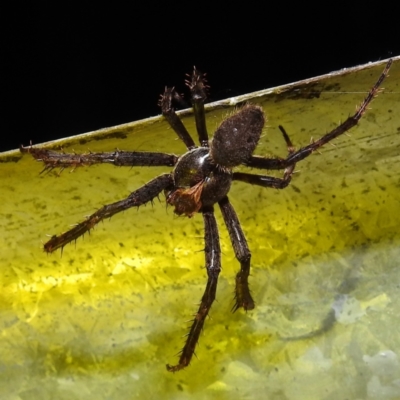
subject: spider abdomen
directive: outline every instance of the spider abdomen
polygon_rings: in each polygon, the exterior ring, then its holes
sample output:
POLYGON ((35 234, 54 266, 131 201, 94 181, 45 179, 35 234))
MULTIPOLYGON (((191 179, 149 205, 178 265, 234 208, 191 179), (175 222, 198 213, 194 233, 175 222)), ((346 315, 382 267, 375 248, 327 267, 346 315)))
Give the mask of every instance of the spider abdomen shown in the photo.
POLYGON ((244 163, 250 158, 256 147, 260 138, 265 121, 265 116, 261 107, 252 104, 248 104, 243 107, 236 110, 234 114, 225 119, 219 126, 215 132, 212 140, 210 144, 210 154, 214 163, 226 168, 232 168, 244 163))

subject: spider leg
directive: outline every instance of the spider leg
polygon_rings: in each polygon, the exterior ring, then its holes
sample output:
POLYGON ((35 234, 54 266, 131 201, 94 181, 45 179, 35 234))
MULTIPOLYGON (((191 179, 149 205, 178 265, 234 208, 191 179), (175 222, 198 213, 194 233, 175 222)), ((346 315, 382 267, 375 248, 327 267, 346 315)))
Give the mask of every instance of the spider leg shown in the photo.
POLYGON ((218 230, 213 208, 211 207, 202 211, 205 228, 205 259, 208 278, 206 288, 201 300, 199 308, 194 318, 184 346, 181 352, 178 364, 173 366, 167 364, 167 370, 173 372, 179 371, 189 365, 199 339, 199 336, 203 328, 205 320, 215 299, 218 278, 221 268, 221 254, 218 230))
POLYGON ((289 155, 286 159, 276 158, 266 158, 258 156, 253 156, 245 162, 245 165, 256 168, 265 169, 282 169, 287 168, 296 163, 304 159, 322 146, 346 132, 357 124, 366 111, 368 106, 377 94, 380 86, 388 74, 390 68, 393 60, 389 60, 379 78, 366 97, 354 115, 350 117, 332 131, 326 134, 316 141, 308 145, 289 155))
POLYGON ((159 193, 173 184, 173 180, 171 174, 163 174, 150 181, 146 184, 133 192, 125 199, 104 206, 86 219, 87 220, 81 222, 68 231, 58 236, 53 236, 49 241, 44 244, 44 250, 49 253, 54 251, 59 248, 63 248, 67 244, 75 240, 89 231, 98 223, 104 219, 109 218, 115 214, 135 206, 140 206, 150 201, 159 194, 159 193))
MULTIPOLYGON (((278 189, 282 189, 286 188, 289 184, 291 180, 294 169, 296 164, 294 163, 285 168, 283 179, 270 176, 247 173, 233 172, 233 180, 241 181, 247 183, 264 187, 269 187, 278 189)), ((295 153, 295 149, 288 135, 283 127, 279 126, 287 145, 288 149, 288 158, 295 153)))
POLYGON ((206 120, 205 116, 204 103, 207 97, 206 91, 208 87, 206 84, 205 74, 202 73, 194 67, 191 79, 186 81, 186 84, 189 88, 191 92, 191 99, 196 123, 196 127, 198 134, 199 139, 201 147, 208 147, 208 135, 206 125, 206 120))
POLYGON ((292 173, 287 172, 289 168, 285 170, 284 177, 280 178, 264 175, 260 175, 248 173, 233 172, 233 180, 245 182, 249 184, 279 189, 283 189, 287 187, 291 181, 292 173))
POLYGON ((186 146, 188 150, 190 150, 196 147, 194 142, 189 133, 177 115, 172 105, 172 100, 179 100, 181 99, 180 95, 176 92, 174 88, 168 88, 166 87, 164 92, 161 96, 159 101, 159 105, 161 108, 163 116, 165 117, 169 124, 186 146))
POLYGON ((233 207, 230 203, 227 196, 219 202, 219 204, 235 253, 236 257, 240 263, 240 270, 236 276, 235 299, 235 304, 232 310, 235 311, 242 306, 246 310, 250 310, 254 308, 254 302, 250 293, 248 282, 248 277, 250 273, 250 264, 251 254, 246 239, 235 211, 233 207))
POLYGON ((44 163, 45 167, 42 172, 53 169, 58 167, 62 169, 69 167, 75 168, 80 166, 104 163, 112 164, 118 166, 174 166, 179 158, 172 154, 152 152, 129 152, 117 150, 113 152, 79 154, 57 152, 41 148, 27 147, 20 146, 21 153, 31 153, 35 159, 44 163))

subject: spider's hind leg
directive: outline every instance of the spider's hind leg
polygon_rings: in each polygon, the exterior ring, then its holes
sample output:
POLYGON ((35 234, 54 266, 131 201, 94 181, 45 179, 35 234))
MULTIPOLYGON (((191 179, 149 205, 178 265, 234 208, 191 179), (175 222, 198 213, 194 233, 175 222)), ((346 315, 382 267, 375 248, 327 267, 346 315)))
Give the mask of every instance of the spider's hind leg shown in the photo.
POLYGON ((189 365, 192 358, 207 316, 212 305, 215 300, 218 278, 221 268, 221 254, 218 230, 213 208, 211 207, 202 211, 205 228, 205 257, 208 279, 206 287, 198 310, 194 317, 193 321, 184 346, 181 352, 178 364, 173 366, 167 364, 167 370, 173 372, 179 371, 189 365))
POLYGON ((233 207, 230 203, 227 197, 226 197, 219 202, 219 204, 235 253, 236 257, 240 263, 240 269, 236 276, 235 297, 235 304, 233 307, 233 311, 235 311, 239 308, 243 307, 246 310, 250 310, 254 308, 254 301, 249 290, 248 279, 250 272, 250 266, 251 254, 246 239, 235 211, 233 207))
MULTIPOLYGON (((207 97, 206 92, 208 87, 206 84, 205 74, 198 71, 195 66, 193 72, 186 81, 186 84, 191 92, 191 98, 199 140, 202 147, 208 147, 208 136, 205 116, 204 103, 207 97)), ((183 103, 183 99, 175 90, 175 88, 168 88, 166 87, 164 92, 161 96, 159 102, 163 115, 181 140, 184 142, 188 150, 195 148, 196 146, 192 138, 182 122, 177 115, 173 106, 172 107, 172 102, 183 103)))
POLYGON ((186 146, 188 150, 195 148, 196 146, 192 138, 184 125, 177 115, 171 101, 181 99, 179 95, 175 90, 175 88, 167 88, 166 86, 164 93, 160 96, 159 105, 161 107, 162 113, 165 118, 169 124, 186 146))

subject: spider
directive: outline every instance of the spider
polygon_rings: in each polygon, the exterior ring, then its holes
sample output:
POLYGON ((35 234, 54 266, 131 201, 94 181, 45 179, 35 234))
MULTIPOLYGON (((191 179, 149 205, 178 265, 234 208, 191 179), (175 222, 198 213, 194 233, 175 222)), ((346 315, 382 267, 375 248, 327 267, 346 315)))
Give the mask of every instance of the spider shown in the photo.
POLYGON ((82 236, 102 220, 122 211, 148 203, 164 191, 167 203, 173 207, 176 214, 191 217, 197 213, 201 213, 204 221, 205 233, 205 264, 208 278, 204 293, 176 365, 166 365, 169 371, 175 372, 188 366, 192 358, 207 316, 215 299, 218 279, 221 268, 221 253, 218 230, 214 212, 214 205, 218 204, 227 228, 236 257, 241 267, 236 276, 234 311, 242 307, 245 311, 253 309, 255 305, 249 289, 248 279, 250 271, 251 253, 237 215, 228 198, 228 194, 233 180, 268 188, 284 189, 290 184, 296 163, 306 158, 320 147, 341 135, 357 124, 378 92, 379 88, 389 71, 392 61, 389 60, 378 80, 355 113, 333 130, 310 144, 296 151, 283 127, 279 127, 288 148, 287 158, 269 158, 253 155, 265 123, 265 117, 262 108, 256 105, 247 104, 239 108, 230 116, 223 120, 210 140, 207 132, 204 105, 208 88, 204 74, 195 68, 186 83, 190 90, 196 125, 200 146, 197 146, 174 110, 172 103, 183 99, 173 88, 166 88, 159 101, 163 116, 187 148, 187 152, 181 156, 155 152, 129 152, 117 150, 113 152, 80 154, 66 154, 40 148, 26 147, 21 146, 21 152, 30 152, 35 159, 43 162, 45 166, 42 172, 58 168, 74 167, 99 163, 108 163, 120 166, 173 166, 172 172, 162 174, 131 193, 127 198, 104 206, 68 231, 52 238, 44 244, 44 251, 51 253, 82 236), (281 178, 250 173, 235 172, 234 167, 241 165, 262 170, 284 170, 281 178))

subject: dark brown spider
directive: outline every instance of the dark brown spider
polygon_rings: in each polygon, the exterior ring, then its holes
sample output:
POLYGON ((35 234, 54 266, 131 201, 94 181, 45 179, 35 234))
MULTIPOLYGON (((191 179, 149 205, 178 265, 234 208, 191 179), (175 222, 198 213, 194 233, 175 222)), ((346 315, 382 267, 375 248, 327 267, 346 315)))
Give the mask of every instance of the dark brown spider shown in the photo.
POLYGON ((222 214, 237 258, 240 264, 240 269, 236 276, 235 301, 233 312, 242 307, 246 310, 254 309, 254 302, 249 290, 248 282, 251 254, 244 234, 234 209, 227 197, 232 181, 240 181, 264 187, 283 189, 290 183, 296 163, 304 159, 320 147, 344 133, 356 125, 377 93, 390 68, 392 62, 390 59, 378 80, 354 115, 318 140, 296 151, 284 129, 279 127, 287 144, 289 155, 285 158, 268 158, 252 155, 258 143, 265 121, 264 112, 259 106, 248 104, 238 109, 221 123, 210 141, 207 133, 204 108, 207 87, 204 75, 194 68, 191 78, 186 83, 190 90, 200 147, 196 145, 172 106, 172 101, 181 100, 174 88, 166 88, 159 102, 164 117, 189 150, 181 156, 154 152, 128 152, 118 151, 106 153, 66 154, 39 148, 21 147, 21 152, 29 152, 36 159, 45 163, 44 171, 56 168, 74 167, 99 163, 109 163, 119 166, 174 166, 173 172, 160 175, 132 193, 125 199, 105 206, 68 231, 58 236, 53 236, 44 246, 44 250, 49 253, 63 247, 89 231, 99 222, 129 208, 139 206, 151 201, 164 190, 167 203, 173 206, 176 214, 190 217, 199 211, 202 215, 205 227, 205 261, 208 277, 207 285, 198 310, 193 321, 177 365, 166 365, 169 371, 177 371, 189 365, 197 344, 207 315, 215 298, 218 278, 221 268, 221 254, 217 224, 214 215, 214 206, 217 202, 222 214), (232 171, 239 164, 264 170, 284 170, 282 178, 232 171))

